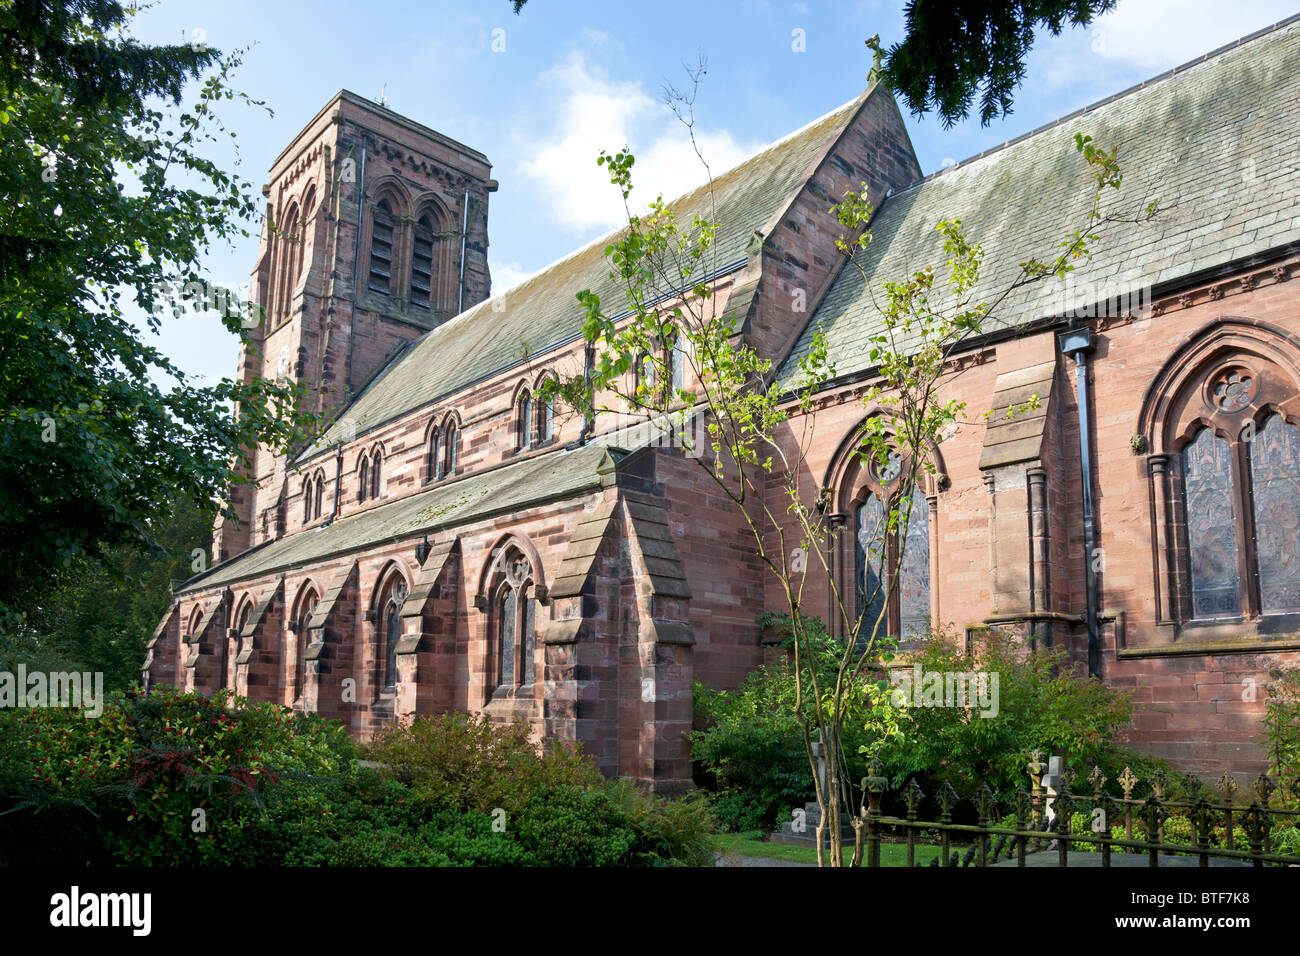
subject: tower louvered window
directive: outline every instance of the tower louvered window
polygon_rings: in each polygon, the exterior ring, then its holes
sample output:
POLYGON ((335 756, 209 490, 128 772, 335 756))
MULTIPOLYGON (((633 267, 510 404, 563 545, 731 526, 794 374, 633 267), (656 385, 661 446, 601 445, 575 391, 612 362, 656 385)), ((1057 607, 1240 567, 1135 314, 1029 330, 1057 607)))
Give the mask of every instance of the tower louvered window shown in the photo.
POLYGON ((433 271, 433 256, 434 244, 433 227, 426 216, 418 222, 414 231, 411 267, 410 300, 413 305, 428 309, 431 305, 431 294, 433 271))
POLYGON ((393 253, 394 223, 393 216, 386 201, 381 201, 375 208, 373 219, 369 277, 369 290, 387 295, 391 287, 393 253))

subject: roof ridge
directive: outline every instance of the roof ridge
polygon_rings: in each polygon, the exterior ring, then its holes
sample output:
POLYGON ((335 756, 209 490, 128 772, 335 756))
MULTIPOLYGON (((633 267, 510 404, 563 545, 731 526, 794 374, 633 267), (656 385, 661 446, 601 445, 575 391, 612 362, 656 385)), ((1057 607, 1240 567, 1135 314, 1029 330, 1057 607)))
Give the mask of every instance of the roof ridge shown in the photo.
POLYGON ((985 157, 1064 124, 1163 81, 1294 24, 1300 20, 1300 13, 1297 13, 1170 69, 1053 120, 948 166, 943 167, 902 189, 895 191, 896 196, 985 157))
MULTIPOLYGON (((798 128, 767 144, 754 153, 715 174, 712 178, 715 184, 724 177, 731 175, 762 156, 787 143, 840 113, 847 112, 864 101, 874 87, 869 87, 859 95, 798 128)), ((617 235, 626 229, 626 225, 619 225, 533 272, 520 281, 459 314, 437 328, 446 327, 460 319, 473 313, 494 300, 499 295, 503 296, 520 288, 529 282, 617 235)), ((670 205, 685 201, 707 187, 710 183, 706 181, 676 196, 670 201, 670 205)))

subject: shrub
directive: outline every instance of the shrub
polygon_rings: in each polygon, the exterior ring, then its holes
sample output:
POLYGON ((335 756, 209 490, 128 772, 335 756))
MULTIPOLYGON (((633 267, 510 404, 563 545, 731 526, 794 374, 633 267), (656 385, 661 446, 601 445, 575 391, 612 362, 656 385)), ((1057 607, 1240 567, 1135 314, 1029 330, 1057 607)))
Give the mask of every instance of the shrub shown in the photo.
POLYGON ((1066 755, 1075 771, 1085 777, 1095 763, 1114 769, 1119 759, 1131 759, 1131 753, 1120 756, 1113 737, 1132 717, 1128 695, 1093 678, 1078 676, 1062 648, 1029 650, 1018 639, 991 631, 980 645, 967 654, 941 633, 932 634, 920 642, 911 663, 920 665, 923 673, 984 671, 998 676, 998 708, 996 716, 984 717, 974 708, 909 706, 900 720, 900 733, 885 742, 880 752, 893 786, 901 786, 913 775, 927 792, 947 781, 965 798, 986 783, 1004 801, 1029 783, 1025 767, 1033 749, 1066 755))
POLYGON ((0 755, 0 864, 112 865, 577 866, 693 864, 709 860, 711 824, 702 798, 670 802, 639 791, 628 782, 607 782, 574 748, 559 746, 541 754, 528 739, 526 725, 495 726, 483 718, 455 715, 417 720, 411 727, 385 734, 375 750, 390 766, 377 771, 357 765, 352 743, 339 725, 267 704, 161 690, 147 697, 137 694, 111 699, 98 721, 67 710, 10 711, 0 715, 0 730, 8 744, 0 755), (194 831, 194 810, 203 810, 206 827, 194 831))
MULTIPOLYGON (((921 640, 907 663, 921 665, 923 673, 988 671, 998 673, 998 716, 984 718, 974 709, 949 707, 887 706, 880 682, 865 679, 843 731, 846 779, 856 782, 866 775, 868 756, 879 755, 894 790, 885 809, 897 811, 897 790, 913 776, 928 794, 947 781, 966 799, 987 782, 1002 801, 1030 783, 1025 769, 1033 749, 1068 755, 1072 769, 1085 778, 1095 763, 1114 781, 1127 764, 1146 780, 1157 768, 1170 772, 1166 763, 1117 746, 1113 737, 1131 718, 1128 696, 1093 679, 1076 676, 1062 649, 1031 652, 1014 639, 994 632, 972 653, 960 652, 946 635, 935 633, 921 640)), ((812 777, 799 724, 794 714, 795 682, 789 666, 759 667, 735 691, 716 691, 696 684, 696 719, 706 727, 691 734, 692 754, 712 792, 714 814, 727 830, 766 829, 813 796, 812 777)))
POLYGON ((1279 777, 1284 784, 1300 775, 1300 668, 1274 669, 1270 674, 1273 679, 1265 705, 1266 711, 1263 719, 1270 772, 1279 777))
MULTIPOLYGON (((59 708, 7 711, 0 715, 0 731, 7 743, 0 761, 0 812, 8 816, 0 842, 0 861, 75 865, 112 862, 194 864, 222 863, 231 858, 265 855, 258 847, 239 847, 239 839, 264 812, 267 799, 281 782, 303 781, 348 771, 353 758, 351 742, 342 730, 314 716, 297 715, 279 706, 243 701, 224 691, 210 697, 161 689, 147 696, 137 692, 109 697, 99 719, 86 719, 79 711, 59 708)), ((275 799, 302 799, 296 788, 288 788, 275 799)))
POLYGON ((367 749, 367 754, 408 785, 417 796, 438 807, 457 810, 491 810, 498 807, 511 810, 522 806, 535 791, 548 786, 572 785, 587 789, 598 786, 604 780, 597 769, 583 757, 578 748, 563 741, 551 742, 543 753, 530 738, 530 727, 520 719, 509 725, 494 724, 487 716, 455 713, 420 717, 405 726, 384 730, 367 749))

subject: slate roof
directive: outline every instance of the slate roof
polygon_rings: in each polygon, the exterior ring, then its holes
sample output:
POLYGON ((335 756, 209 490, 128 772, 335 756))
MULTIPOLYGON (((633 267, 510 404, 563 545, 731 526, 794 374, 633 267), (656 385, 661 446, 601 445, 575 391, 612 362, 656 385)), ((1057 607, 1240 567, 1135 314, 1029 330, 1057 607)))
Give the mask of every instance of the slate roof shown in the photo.
POLYGON ((600 441, 572 450, 562 450, 462 478, 352 515, 341 517, 329 525, 296 532, 242 553, 183 584, 176 593, 222 586, 236 581, 301 567, 392 540, 456 526, 489 515, 524 508, 544 500, 568 496, 598 487, 601 479, 599 469, 607 454, 617 461, 623 454, 600 441))
MULTIPOLYGON (((621 291, 611 278, 603 248, 617 235, 616 231, 580 249, 527 280, 475 306, 418 339, 367 386, 338 420, 349 420, 358 433, 442 399, 478 381, 523 363, 525 345, 532 357, 579 337, 583 315, 575 294, 586 287, 599 294, 606 307, 617 314, 625 303, 621 291)), ((801 187, 818 159, 850 122, 869 95, 869 91, 769 147, 713 180, 717 215, 716 260, 719 268, 743 264, 750 236, 801 187)), ((709 217, 708 189, 702 186, 669 204, 682 223, 689 223, 694 213, 709 217)), ((338 422, 299 457, 306 460, 332 445, 344 434, 338 422)))
MULTIPOLYGON (((934 228, 942 220, 960 219, 968 237, 985 248, 984 273, 977 295, 987 301, 1008 285, 1024 259, 1053 257, 1086 211, 1092 179, 1072 140, 1076 133, 1090 134, 1099 145, 1117 146, 1124 183, 1105 211, 1138 214, 1146 202, 1156 198, 1166 210, 1142 225, 1111 224, 1101 230, 1095 258, 1076 267, 1074 281, 1105 289, 1130 280, 1150 287, 1300 240, 1300 18, 1293 18, 1011 142, 935 174, 885 200, 872 222, 873 243, 860 255, 870 286, 853 266, 842 270, 777 375, 781 383, 793 384, 818 324, 826 331, 829 361, 839 377, 869 369, 868 338, 881 327, 869 290, 879 299, 882 282, 903 278, 928 265, 936 270, 936 289, 946 281, 941 239, 934 228)), ((1001 308, 1001 322, 989 322, 988 332, 1061 314, 1062 285, 1041 283, 1019 289, 1001 308)), ((937 306, 949 301, 946 288, 931 298, 937 306)))

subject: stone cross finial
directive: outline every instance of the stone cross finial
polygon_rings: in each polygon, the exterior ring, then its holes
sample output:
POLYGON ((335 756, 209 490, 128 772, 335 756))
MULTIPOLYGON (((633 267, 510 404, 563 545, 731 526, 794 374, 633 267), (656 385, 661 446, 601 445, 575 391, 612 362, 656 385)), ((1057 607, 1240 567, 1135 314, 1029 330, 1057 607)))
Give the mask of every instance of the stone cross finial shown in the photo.
POLYGON ((873 54, 873 63, 868 75, 868 82, 869 84, 878 80, 882 72, 884 52, 880 45, 880 38, 878 33, 864 41, 873 54))

